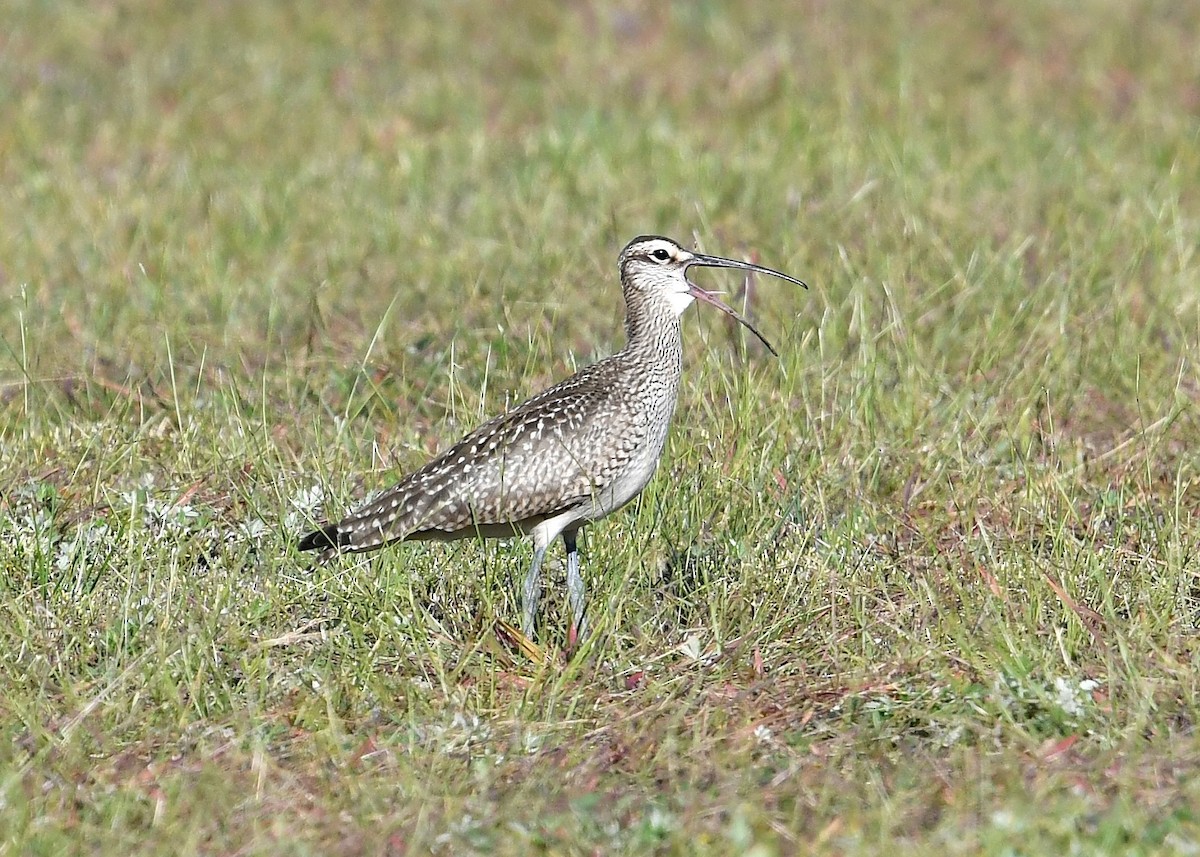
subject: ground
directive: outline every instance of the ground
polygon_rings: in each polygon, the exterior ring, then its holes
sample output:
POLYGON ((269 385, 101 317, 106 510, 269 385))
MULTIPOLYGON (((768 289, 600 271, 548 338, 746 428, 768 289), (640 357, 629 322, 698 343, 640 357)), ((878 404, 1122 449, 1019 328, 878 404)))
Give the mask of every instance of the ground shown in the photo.
POLYGON ((1200 846, 1197 631, 1200 614, 1200 254, 1200 3, 826 3, 727 4, 10 3, 0 57, 0 854, 895 854, 1196 853, 1200 846), (686 380, 661 470, 638 502, 585 532, 593 634, 568 662, 561 550, 555 549, 540 641, 552 658, 541 664, 502 644, 496 626, 518 619, 517 586, 531 555, 525 543, 416 544, 314 568, 293 542, 324 513, 337 516, 488 417, 623 343, 615 256, 630 238, 647 231, 793 273, 812 288, 712 271, 695 276, 749 314, 782 353, 779 361, 704 306, 685 315, 686 380))

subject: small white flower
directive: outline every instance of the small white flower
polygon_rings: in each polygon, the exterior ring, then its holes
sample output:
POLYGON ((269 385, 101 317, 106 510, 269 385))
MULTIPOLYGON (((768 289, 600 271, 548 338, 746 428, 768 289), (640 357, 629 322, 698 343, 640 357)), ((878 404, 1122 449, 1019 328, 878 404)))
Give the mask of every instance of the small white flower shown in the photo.
POLYGON ((290 505, 295 509, 301 512, 310 513, 323 503, 324 499, 324 489, 320 484, 315 484, 306 489, 302 489, 289 500, 290 505))
POLYGON ((1057 704, 1064 713, 1072 717, 1081 717, 1084 713, 1084 705, 1079 693, 1081 688, 1065 678, 1057 677, 1055 681, 1055 688, 1057 696, 1057 704))
POLYGON ((237 527, 240 534, 250 539, 256 539, 264 537, 270 532, 270 528, 263 520, 255 518, 244 521, 237 527))
POLYGON ((653 807, 647 815, 645 820, 647 828, 654 833, 660 835, 668 833, 675 828, 675 820, 673 815, 669 812, 658 807, 653 807))
POLYGON ((701 656, 701 642, 698 634, 691 634, 677 647, 677 651, 692 660, 699 660, 701 656))
POLYGON ((76 555, 78 542, 74 541, 68 543, 63 543, 59 545, 54 558, 54 566, 56 571, 63 573, 69 570, 76 555))
POLYGON ((1020 819, 1011 811, 1002 809, 993 812, 991 816, 991 821, 992 825, 1003 830, 1014 831, 1023 829, 1024 825, 1020 819))

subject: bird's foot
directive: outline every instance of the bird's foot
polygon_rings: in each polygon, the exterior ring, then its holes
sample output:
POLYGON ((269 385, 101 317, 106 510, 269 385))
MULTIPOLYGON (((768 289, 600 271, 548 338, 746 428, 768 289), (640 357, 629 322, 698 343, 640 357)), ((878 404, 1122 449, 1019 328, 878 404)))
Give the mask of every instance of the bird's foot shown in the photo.
POLYGON ((568 627, 566 646, 566 654, 568 658, 575 654, 581 645, 587 634, 587 622, 585 618, 583 621, 572 621, 568 627))

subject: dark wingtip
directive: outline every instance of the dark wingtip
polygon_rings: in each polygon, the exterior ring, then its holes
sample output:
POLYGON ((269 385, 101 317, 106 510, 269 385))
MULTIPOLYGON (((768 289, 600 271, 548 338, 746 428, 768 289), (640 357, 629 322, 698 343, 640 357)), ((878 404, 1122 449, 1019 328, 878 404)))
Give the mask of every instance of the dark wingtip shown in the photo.
POLYGON ((337 549, 348 544, 348 539, 340 532, 338 524, 330 524, 322 528, 312 532, 301 538, 298 543, 298 549, 301 551, 337 549))

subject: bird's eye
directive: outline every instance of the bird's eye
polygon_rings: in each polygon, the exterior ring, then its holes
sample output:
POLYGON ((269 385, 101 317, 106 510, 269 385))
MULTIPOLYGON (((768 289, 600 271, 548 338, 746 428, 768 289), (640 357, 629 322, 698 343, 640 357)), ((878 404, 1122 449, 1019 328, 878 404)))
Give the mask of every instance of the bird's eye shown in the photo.
POLYGON ((657 261, 662 262, 666 262, 671 258, 669 252, 663 248, 659 248, 651 253, 651 257, 657 261))

